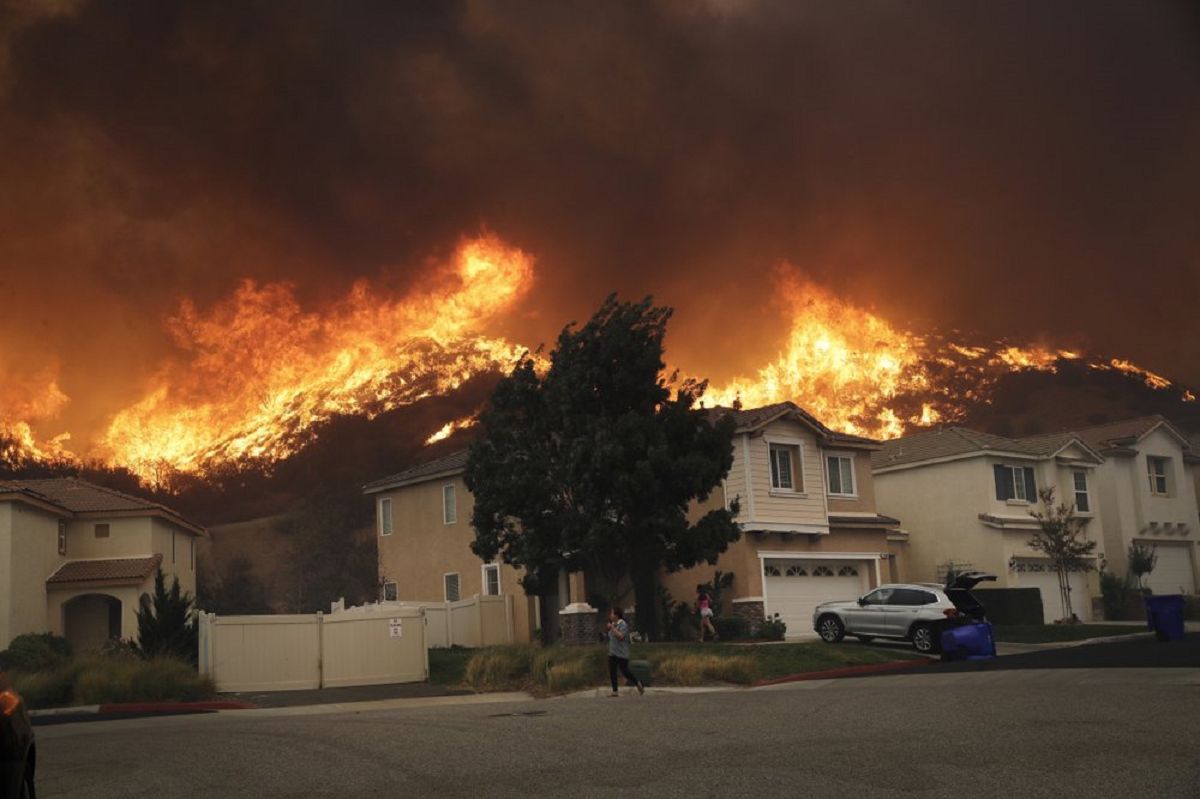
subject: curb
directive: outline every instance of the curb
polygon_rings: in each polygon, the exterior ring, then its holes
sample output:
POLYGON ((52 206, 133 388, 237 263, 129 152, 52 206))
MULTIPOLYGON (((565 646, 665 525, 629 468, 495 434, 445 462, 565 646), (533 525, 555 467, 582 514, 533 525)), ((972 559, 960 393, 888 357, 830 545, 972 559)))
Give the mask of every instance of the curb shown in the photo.
POLYGON ((28 714, 31 718, 65 716, 86 716, 101 715, 105 716, 173 714, 254 709, 259 707, 250 703, 226 700, 222 701, 139 703, 118 703, 29 710, 28 714))
POLYGON ((935 662, 925 658, 891 661, 882 663, 845 667, 813 672, 806 672, 758 681, 754 683, 752 687, 763 687, 794 682, 828 679, 903 670, 935 662))

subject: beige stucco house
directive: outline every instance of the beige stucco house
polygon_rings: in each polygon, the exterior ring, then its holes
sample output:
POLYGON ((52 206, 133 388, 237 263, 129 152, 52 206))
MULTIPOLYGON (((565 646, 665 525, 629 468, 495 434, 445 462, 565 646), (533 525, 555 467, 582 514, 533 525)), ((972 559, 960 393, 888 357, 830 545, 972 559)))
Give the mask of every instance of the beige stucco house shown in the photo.
MULTIPOLYGON (((1098 544, 1091 562, 1097 566, 1105 552, 1105 527, 1099 473, 1105 459, 1078 436, 1070 433, 1019 439, 1007 438, 958 427, 946 427, 884 442, 872 459, 878 505, 884 513, 902 516, 909 536, 909 580, 942 582, 948 569, 977 569, 997 574, 997 587, 1037 587, 1041 593, 1045 622, 1064 617, 1056 575, 1047 559, 1028 545, 1037 524, 1029 512, 1037 508, 1039 490, 1053 486, 1058 500, 1075 503, 1086 537, 1098 544)), ((1072 611, 1083 620, 1092 619, 1099 586, 1095 570, 1070 575, 1072 611)))
POLYGON ((1076 434, 1106 458, 1098 473, 1098 495, 1101 514, 1104 518, 1105 547, 1110 570, 1122 575, 1127 569, 1127 551, 1130 543, 1136 541, 1153 547, 1157 555, 1156 567, 1144 580, 1152 592, 1164 594, 1195 594, 1200 581, 1200 553, 1197 548, 1200 537, 1200 508, 1197 500, 1200 477, 1200 454, 1195 452, 1186 436, 1161 416, 1150 416, 1080 429, 1076 434))
MULTIPOLYGON (((715 409, 716 414, 733 414, 736 424, 732 469, 706 503, 692 507, 695 517, 738 498, 743 536, 722 555, 715 566, 703 566, 662 577, 663 584, 676 600, 693 601, 696 585, 712 578, 715 570, 735 573, 734 584, 725 599, 731 603, 730 609, 754 623, 777 612, 787 623, 790 636, 811 633, 811 611, 822 600, 855 598, 880 583, 904 578, 904 536, 895 520, 876 513, 870 458, 877 442, 832 431, 791 402, 749 410, 715 409)), ((587 589, 583 575, 563 575, 556 595, 526 599, 520 592, 518 572, 504 564, 483 564, 471 551, 471 498, 461 478, 467 455, 463 451, 370 484, 363 490, 375 499, 383 598, 422 601, 464 598, 476 593, 516 593, 521 597, 515 626, 520 640, 529 640, 539 628, 554 624, 554 615, 564 608, 586 607, 587 589)))
POLYGON ((163 505, 72 478, 32 480, 0 480, 0 649, 21 633, 50 632, 66 636, 78 651, 98 647, 111 638, 136 638, 136 613, 141 595, 152 592, 155 571, 160 565, 168 578, 177 577, 183 590, 195 595, 195 541, 205 531, 163 505))

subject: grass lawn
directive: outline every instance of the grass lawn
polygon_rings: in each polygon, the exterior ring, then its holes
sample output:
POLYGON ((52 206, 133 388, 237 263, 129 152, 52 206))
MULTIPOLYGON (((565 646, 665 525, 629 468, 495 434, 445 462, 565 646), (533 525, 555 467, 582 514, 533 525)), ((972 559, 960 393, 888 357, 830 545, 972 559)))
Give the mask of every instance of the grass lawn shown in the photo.
MULTIPOLYGON (((697 685, 718 683, 751 684, 757 681, 801 673, 920 657, 910 650, 877 648, 856 644, 830 645, 818 642, 751 645, 677 643, 633 644, 632 660, 650 660, 655 685, 697 685)), ((541 694, 555 694, 603 684, 607 681, 606 649, 602 646, 572 647, 505 646, 480 649, 430 649, 430 682, 450 686, 464 685, 479 691, 528 690, 541 694)))
POLYGON ((1079 640, 1100 637, 1143 633, 1147 631, 1145 626, 1112 625, 1098 624, 1063 624, 1061 625, 1039 625, 995 626, 993 632, 994 639, 999 642, 1014 643, 1044 643, 1079 640))

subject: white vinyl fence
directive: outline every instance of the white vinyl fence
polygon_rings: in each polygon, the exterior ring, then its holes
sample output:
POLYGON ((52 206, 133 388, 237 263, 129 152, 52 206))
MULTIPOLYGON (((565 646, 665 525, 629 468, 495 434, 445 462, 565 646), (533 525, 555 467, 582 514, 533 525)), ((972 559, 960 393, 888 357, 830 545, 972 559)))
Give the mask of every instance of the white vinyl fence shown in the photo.
POLYGON ((420 607, 367 608, 356 614, 327 615, 323 614, 234 616, 200 613, 199 644, 200 671, 213 677, 220 692, 237 692, 291 690, 414 682, 428 680, 428 658, 425 617, 420 607))
POLYGON ((475 596, 454 602, 419 602, 413 601, 381 602, 346 608, 341 601, 332 604, 329 618, 340 618, 361 613, 379 612, 386 615, 392 609, 418 609, 424 612, 428 646, 434 648, 458 646, 471 648, 514 643, 513 617, 514 604, 512 595, 496 596, 475 596))

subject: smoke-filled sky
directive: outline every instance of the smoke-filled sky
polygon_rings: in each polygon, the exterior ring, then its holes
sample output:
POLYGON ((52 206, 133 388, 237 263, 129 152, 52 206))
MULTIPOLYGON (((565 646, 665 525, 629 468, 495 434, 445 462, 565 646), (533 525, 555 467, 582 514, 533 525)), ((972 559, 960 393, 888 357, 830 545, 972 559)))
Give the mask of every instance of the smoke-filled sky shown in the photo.
POLYGON ((1200 8, 1191 3, 1073 2, 595 2, 95 2, 0 0, 0 384, 53 374, 70 401, 52 427, 87 431, 143 394, 147 377, 177 352, 162 323, 188 297, 202 309, 233 293, 242 278, 291 281, 305 306, 320 309, 362 276, 401 296, 464 237, 488 230, 536 258, 536 286, 497 330, 523 342, 547 341, 570 318, 583 318, 613 289, 632 297, 648 293, 678 308, 671 341, 673 361, 719 380, 762 363, 778 347, 787 327, 773 304, 772 268, 781 262, 904 328, 956 327, 1062 346, 1085 345, 1185 381, 1200 382, 1200 8))

